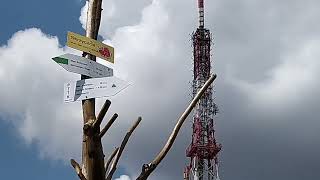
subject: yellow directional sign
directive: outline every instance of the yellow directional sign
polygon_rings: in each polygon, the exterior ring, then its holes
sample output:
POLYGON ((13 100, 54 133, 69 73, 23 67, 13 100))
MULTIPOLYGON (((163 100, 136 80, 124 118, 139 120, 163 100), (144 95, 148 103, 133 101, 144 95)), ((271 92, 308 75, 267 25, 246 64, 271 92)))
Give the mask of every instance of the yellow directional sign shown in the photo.
POLYGON ((112 63, 114 63, 114 48, 110 46, 104 44, 96 40, 71 32, 68 32, 67 37, 67 46, 68 46, 75 49, 86 52, 95 56, 99 57, 108 61, 112 63))

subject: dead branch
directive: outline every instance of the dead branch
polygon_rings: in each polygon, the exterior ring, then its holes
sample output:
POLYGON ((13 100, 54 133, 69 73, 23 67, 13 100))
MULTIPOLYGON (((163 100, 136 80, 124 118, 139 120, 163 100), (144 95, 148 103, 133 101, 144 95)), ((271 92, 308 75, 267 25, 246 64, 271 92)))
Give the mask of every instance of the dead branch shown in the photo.
POLYGON ((172 146, 182 125, 192 110, 194 108, 201 97, 216 78, 215 74, 208 79, 204 85, 196 95, 192 101, 184 112, 179 119, 176 124, 170 136, 162 150, 159 153, 155 158, 155 159, 148 164, 144 164, 142 168, 142 171, 137 180, 146 180, 151 173, 153 172, 163 159, 166 155, 172 146))
POLYGON ((138 117, 137 121, 136 121, 126 134, 117 153, 115 159, 114 159, 109 172, 107 177, 106 180, 111 180, 114 173, 116 169, 116 167, 124 149, 131 135, 136 128, 138 126, 142 119, 141 117, 138 117))
POLYGON ((106 174, 109 168, 109 166, 114 157, 118 151, 119 150, 119 146, 118 148, 116 148, 108 158, 105 164, 105 172, 106 174))
POLYGON ((86 179, 82 172, 82 169, 81 169, 79 164, 73 159, 69 160, 71 161, 71 164, 75 170, 77 174, 80 179, 81 180, 86 180, 86 179))
POLYGON ((102 138, 114 122, 118 116, 118 115, 116 112, 110 120, 101 131, 99 134, 99 137, 102 138))
POLYGON ((110 100, 106 100, 97 117, 95 123, 94 121, 93 127, 94 129, 98 129, 99 128, 102 121, 105 116, 105 115, 109 108, 111 104, 111 101, 110 100))

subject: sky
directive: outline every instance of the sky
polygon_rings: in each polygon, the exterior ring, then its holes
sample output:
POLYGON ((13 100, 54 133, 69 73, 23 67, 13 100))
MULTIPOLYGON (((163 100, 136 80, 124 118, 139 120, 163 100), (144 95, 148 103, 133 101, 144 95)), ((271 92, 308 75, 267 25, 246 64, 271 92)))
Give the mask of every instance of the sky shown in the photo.
MULTIPOLYGON (((221 111, 215 120, 216 137, 223 147, 219 157, 221 179, 256 180, 312 180, 319 179, 320 144, 319 99, 320 52, 318 48, 320 44, 320 13, 318 9, 320 2, 316 0, 271 0, 267 1, 257 0, 212 0, 205 2, 205 26, 212 31, 214 45, 211 52, 213 72, 217 74, 214 97, 221 111)), ((42 1, 38 0, 22 1, 12 0, 4 3, 0 8, 0 19, 3 25, 0 32, 0 97, 2 102, 0 106, 0 156, 2 161, 0 171, 4 179, 78 179, 68 161, 73 158, 80 162, 81 148, 81 102, 63 104, 63 83, 79 79, 79 75, 67 72, 50 58, 67 53, 80 54, 79 51, 66 47, 66 34, 69 30, 83 35, 86 16, 86 2, 81 0, 63 1, 42 1)), ((102 20, 99 34, 104 43, 111 45, 115 48, 115 64, 112 65, 98 58, 98 62, 114 68, 115 76, 130 82, 131 86, 111 99, 112 104, 106 118, 110 118, 114 112, 120 116, 111 130, 104 136, 103 143, 106 156, 111 153, 114 147, 119 145, 126 131, 138 116, 142 116, 142 121, 130 140, 120 161, 120 169, 114 178, 125 180, 135 179, 140 172, 142 164, 150 162, 163 146, 176 121, 191 100, 192 61, 191 34, 198 26, 196 0, 138 0, 134 1, 114 0, 103 0, 102 20)), ((172 179, 182 179, 183 167, 189 163, 185 155, 185 150, 191 140, 191 117, 183 126, 171 151, 149 179, 155 180, 172 179)), ((97 110, 103 105, 104 97, 97 100, 97 110)))

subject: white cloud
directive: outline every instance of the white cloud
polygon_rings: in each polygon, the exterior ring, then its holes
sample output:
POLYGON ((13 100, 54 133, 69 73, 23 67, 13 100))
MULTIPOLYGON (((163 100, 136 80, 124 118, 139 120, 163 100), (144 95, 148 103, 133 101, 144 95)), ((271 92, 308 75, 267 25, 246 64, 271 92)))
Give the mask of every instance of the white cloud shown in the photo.
MULTIPOLYGON (((102 16, 99 33, 100 34, 108 35, 109 36, 113 34, 116 29, 123 26, 132 25, 138 24, 141 18, 141 12, 147 5, 151 4, 152 0, 137 0, 133 2, 129 2, 125 0, 107 0, 102 2, 102 16)), ((88 2, 81 10, 81 15, 79 19, 83 27, 85 27, 86 21, 87 7, 88 2)))
POLYGON ((81 10, 81 14, 79 18, 80 23, 81 22, 83 29, 86 29, 86 21, 87 15, 88 3, 87 0, 85 6, 83 6, 81 10))
POLYGON ((70 79, 74 79, 76 76, 67 73, 50 59, 65 52, 63 49, 59 48, 58 39, 44 34, 38 29, 33 28, 15 33, 9 41, 7 45, 0 48, 0 74, 1 87, 0 92, 2 100, 0 107, 0 114, 2 118, 9 117, 7 120, 13 123, 22 137, 28 143, 35 143, 39 146, 42 157, 50 157, 54 159, 64 159, 69 156, 70 157, 80 153, 76 149, 80 145, 79 141, 81 129, 80 125, 81 119, 80 112, 75 109, 80 104, 72 104, 66 105, 62 103, 63 82, 70 79))
POLYGON ((284 56, 280 64, 268 71, 267 77, 265 80, 255 83, 251 83, 231 76, 231 82, 243 91, 251 101, 252 105, 255 107, 264 109, 266 108, 276 110, 288 109, 299 106, 301 102, 308 100, 307 97, 314 92, 316 88, 319 84, 317 78, 320 74, 319 67, 320 69, 320 61, 319 63, 320 54, 317 48, 320 44, 320 40, 311 40, 302 45, 300 49, 295 52, 288 52, 288 55, 284 56))
POLYGON ((115 179, 116 180, 131 180, 129 176, 125 175, 121 175, 120 177, 115 179))

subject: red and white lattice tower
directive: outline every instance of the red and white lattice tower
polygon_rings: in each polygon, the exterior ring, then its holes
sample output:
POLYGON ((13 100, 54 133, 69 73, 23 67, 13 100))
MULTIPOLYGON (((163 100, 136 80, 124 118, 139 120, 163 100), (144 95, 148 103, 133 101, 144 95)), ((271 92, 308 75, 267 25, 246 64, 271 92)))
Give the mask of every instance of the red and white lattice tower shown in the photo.
MULTIPOLYGON (((215 141, 214 118, 218 111, 217 105, 213 102, 213 87, 212 84, 199 101, 195 109, 193 116, 193 128, 192 141, 186 152, 187 157, 190 157, 190 164, 184 169, 184 180, 219 180, 218 169, 218 160, 217 155, 221 148, 221 144, 219 144, 215 141)), ((211 74, 211 70, 210 51, 212 38, 209 30, 204 28, 204 0, 198 0, 199 16, 199 26, 196 31, 192 34, 194 66, 192 87, 193 91, 193 97, 199 91, 211 74)))

